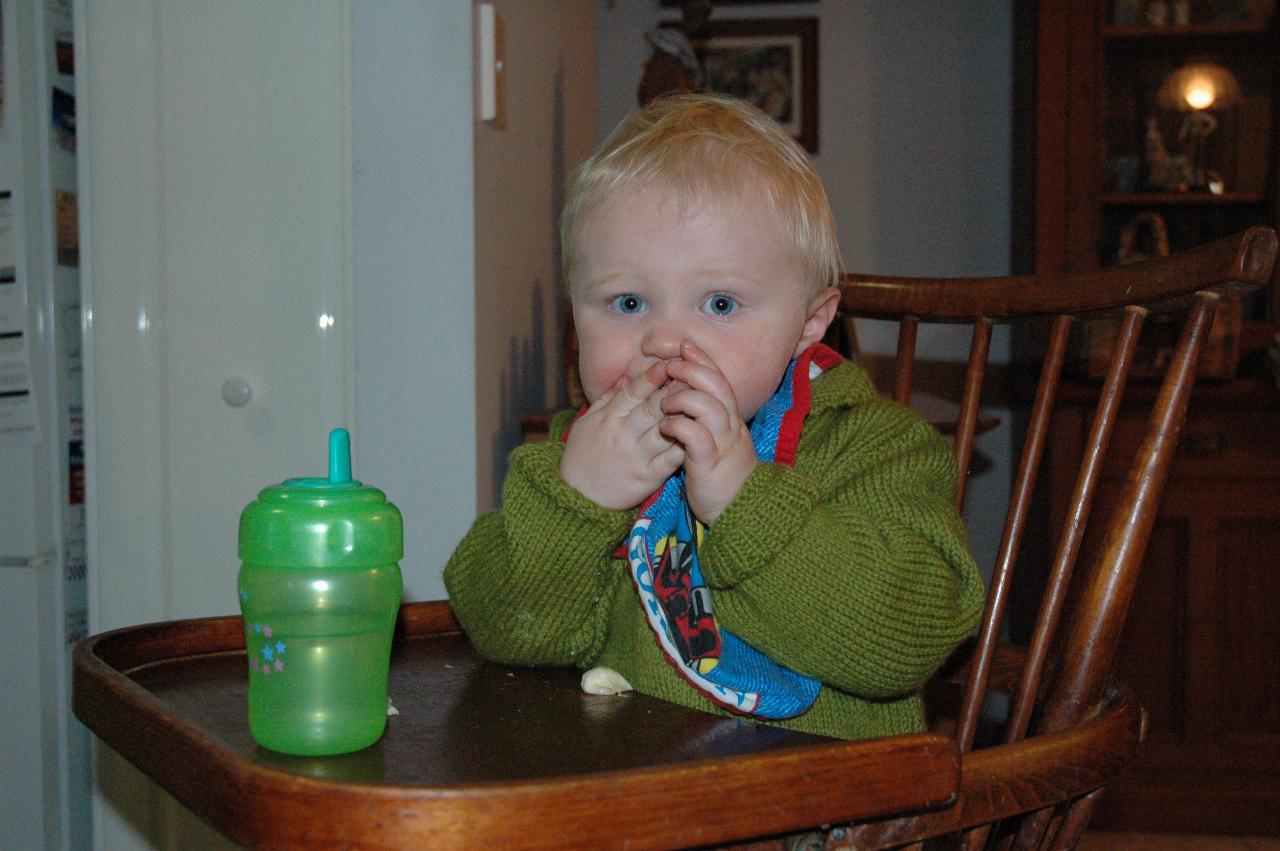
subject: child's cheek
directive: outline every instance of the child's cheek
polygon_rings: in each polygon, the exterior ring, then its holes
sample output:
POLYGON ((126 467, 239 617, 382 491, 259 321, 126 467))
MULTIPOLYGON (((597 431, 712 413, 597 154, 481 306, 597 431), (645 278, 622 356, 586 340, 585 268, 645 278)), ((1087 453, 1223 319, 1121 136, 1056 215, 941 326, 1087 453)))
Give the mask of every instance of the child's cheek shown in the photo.
POLYGON ((592 358, 589 351, 584 350, 579 359, 579 375, 588 401, 593 402, 625 376, 629 377, 626 371, 626 361, 603 356, 592 358))
POLYGON ((584 393, 589 403, 594 403, 614 382, 605 380, 599 371, 593 371, 583 361, 579 368, 579 377, 582 384, 584 393))

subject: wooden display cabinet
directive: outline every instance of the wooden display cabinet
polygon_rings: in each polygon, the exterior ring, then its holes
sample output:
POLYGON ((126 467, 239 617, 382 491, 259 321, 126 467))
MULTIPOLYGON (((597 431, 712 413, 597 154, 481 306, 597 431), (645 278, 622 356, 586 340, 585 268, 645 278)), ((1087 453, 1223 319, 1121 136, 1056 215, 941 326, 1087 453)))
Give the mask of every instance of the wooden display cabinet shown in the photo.
MULTIPOLYGON (((1134 689, 1150 716, 1149 734, 1136 766, 1111 784, 1096 812, 1093 825, 1103 829, 1280 835, 1280 593, 1280 396, 1269 381, 1244 379, 1197 388, 1168 479, 1116 665, 1118 678, 1134 689)), ((1054 416, 1048 464, 1051 527, 1060 529, 1067 512, 1096 403, 1096 386, 1077 383, 1063 387, 1065 405, 1054 416)), ((1106 512, 1119 494, 1127 464, 1136 451, 1155 387, 1136 387, 1122 408, 1100 480, 1093 512, 1106 512)), ((1101 542, 1099 533, 1085 539, 1081 560, 1088 559, 1101 542)))
MULTIPOLYGON (((1277 172, 1276 119, 1278 56, 1274 3, 1267 0, 1223 0, 1191 3, 1193 22, 1182 25, 1115 25, 1117 8, 1130 6, 1129 0, 1075 0, 1065 3, 1044 1, 1034 5, 1035 46, 1034 91, 1034 242, 1036 271, 1094 268, 1123 260, 1122 234, 1139 214, 1154 214, 1164 222, 1169 250, 1175 251, 1234 233, 1251 225, 1276 223, 1277 172), (1190 108, 1208 81, 1214 99, 1200 110, 1190 108)), ((1155 248, 1149 236, 1127 250, 1146 254, 1155 248)), ((1138 0, 1138 10, 1156 3, 1138 0)))
MULTIPOLYGON (((1034 106, 1022 123, 1021 177, 1034 189, 1021 201, 1023 230, 1015 236, 1016 256, 1039 272, 1095 268, 1166 249, 1173 252, 1260 224, 1276 227, 1280 164, 1277 127, 1280 97, 1280 39, 1274 0, 1197 0, 1188 4, 1142 0, 1042 0, 1018 5, 1019 89, 1034 106), (1188 106, 1187 86, 1169 83, 1179 71, 1197 67, 1227 74, 1213 104, 1198 111, 1188 106)), ((1166 490, 1117 668, 1151 712, 1150 737, 1136 767, 1108 790, 1095 816, 1095 825, 1109 829, 1280 834, 1280 584, 1280 393, 1261 352, 1280 327, 1280 309, 1265 292, 1221 313, 1236 325, 1221 337, 1237 347, 1228 358, 1208 353, 1219 380, 1200 379, 1166 490)), ((1060 529, 1092 416, 1098 383, 1079 379, 1062 390, 1075 403, 1059 414, 1050 431, 1046 462, 1047 515, 1052 529, 1060 529)), ((1138 382, 1118 424, 1110 455, 1114 463, 1132 455, 1138 441, 1137 424, 1155 390, 1138 382)), ((1104 474, 1094 511, 1105 510, 1122 482, 1104 474)), ((1029 558, 1020 580, 1034 584, 1041 565, 1029 558)), ((1015 630, 1028 618, 1015 595, 1011 618, 1015 630)))

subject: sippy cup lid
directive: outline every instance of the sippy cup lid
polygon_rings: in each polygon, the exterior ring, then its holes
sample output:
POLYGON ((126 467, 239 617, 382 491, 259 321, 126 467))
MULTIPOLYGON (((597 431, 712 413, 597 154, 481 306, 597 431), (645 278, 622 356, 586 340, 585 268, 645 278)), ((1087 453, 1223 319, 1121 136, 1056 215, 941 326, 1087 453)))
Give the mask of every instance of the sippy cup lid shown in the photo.
POLYGON ((398 561, 403 556, 403 526, 400 512, 380 490, 352 479, 349 431, 336 427, 329 435, 329 477, 295 478, 264 488, 240 516, 238 555, 243 562, 275 567, 370 567, 398 561))

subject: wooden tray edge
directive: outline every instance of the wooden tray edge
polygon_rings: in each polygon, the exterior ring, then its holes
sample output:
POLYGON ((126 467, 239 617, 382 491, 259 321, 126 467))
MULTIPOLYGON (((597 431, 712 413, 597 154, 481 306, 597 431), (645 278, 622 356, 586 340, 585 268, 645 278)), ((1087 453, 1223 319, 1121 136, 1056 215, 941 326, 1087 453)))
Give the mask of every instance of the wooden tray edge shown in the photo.
MULTIPOLYGON (((73 653, 73 711, 96 735, 214 827, 249 847, 296 848, 354 844, 363 847, 563 847, 568 836, 576 843, 651 848, 712 843, 889 813, 908 805, 900 784, 885 779, 911 777, 911 805, 942 808, 954 801, 960 780, 959 758, 950 739, 932 732, 857 742, 833 742, 787 750, 552 780, 442 787, 378 786, 305 777, 236 755, 169 712, 161 702, 127 676, 127 671, 162 661, 245 649, 241 617, 228 616, 140 625, 91 636, 78 644, 73 653), (722 803, 733 799, 777 800, 777 806, 761 806, 746 814, 722 803), (677 789, 691 790, 673 818, 672 799, 677 789), (731 761, 739 765, 729 782, 725 771, 731 761), (610 818, 599 819, 602 803, 610 818)), ((446 601, 405 604, 397 625, 397 638, 460 632, 446 601)))

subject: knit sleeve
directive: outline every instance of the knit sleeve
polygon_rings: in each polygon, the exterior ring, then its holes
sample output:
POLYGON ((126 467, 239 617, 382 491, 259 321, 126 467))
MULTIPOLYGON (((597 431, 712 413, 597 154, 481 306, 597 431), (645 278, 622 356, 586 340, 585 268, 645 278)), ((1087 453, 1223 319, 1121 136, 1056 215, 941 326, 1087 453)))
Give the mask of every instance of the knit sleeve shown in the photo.
POLYGON ((913 412, 877 398, 840 413, 835 421, 807 424, 794 469, 774 464, 760 464, 708 534, 700 555, 720 623, 780 663, 844 691, 872 699, 905 695, 923 683, 976 624, 983 602, 983 585, 968 549, 965 528, 952 503, 956 474, 949 447, 936 431, 913 412))
POLYGON ((631 518, 627 512, 610 511, 592 503, 559 478, 559 462, 564 446, 554 438, 545 443, 522 445, 513 452, 503 493, 504 509, 481 516, 460 544, 445 568, 444 578, 451 606, 472 643, 485 658, 516 664, 574 664, 594 657, 605 640, 609 607, 600 603, 609 590, 609 555, 628 530, 631 518))

